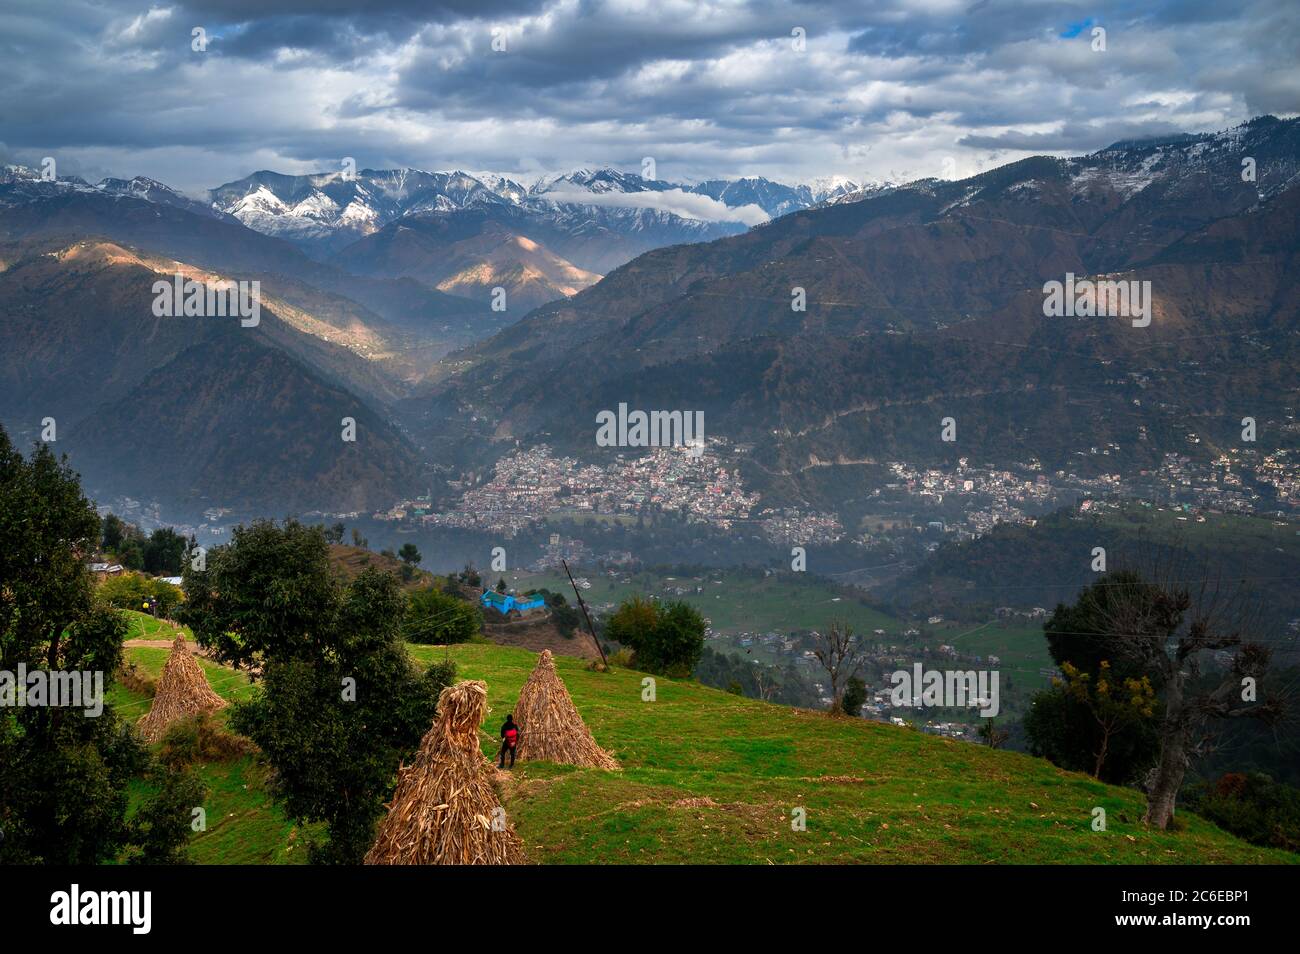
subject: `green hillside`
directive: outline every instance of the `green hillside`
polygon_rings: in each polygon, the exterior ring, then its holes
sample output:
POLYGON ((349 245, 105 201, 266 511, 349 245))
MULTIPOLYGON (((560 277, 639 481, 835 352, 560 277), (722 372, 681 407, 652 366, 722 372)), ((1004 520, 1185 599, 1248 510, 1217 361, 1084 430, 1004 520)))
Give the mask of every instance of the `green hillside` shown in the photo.
MULTIPOLYGON (((1135 791, 1110 787, 1027 756, 932 737, 907 729, 770 705, 684 682, 658 678, 656 702, 642 702, 642 673, 624 670, 599 675, 574 658, 557 657, 558 669, 597 740, 617 756, 625 769, 611 773, 539 763, 517 765, 503 800, 535 863, 1230 863, 1295 862, 1295 855, 1253 847, 1188 814, 1183 831, 1147 831, 1140 823, 1144 799, 1135 791), (1108 831, 1091 831, 1092 809, 1099 805, 1107 811, 1108 831), (792 811, 806 809, 806 831, 791 830, 792 811)), ((207 831, 195 837, 191 856, 200 863, 285 863, 305 858, 300 834, 268 800, 262 769, 247 757, 231 764, 202 767, 210 788, 207 831)), ((484 753, 495 756, 495 729, 511 708, 537 657, 528 651, 485 644, 411 648, 423 664, 450 656, 462 677, 487 680, 492 711, 483 732, 484 753)), ((211 665, 208 676, 219 693, 236 698, 250 691, 242 677, 211 665)), ((157 671, 164 651, 138 648, 127 652, 143 669, 157 671)), ((142 712, 141 700, 119 689, 116 701, 142 712)))
MULTIPOLYGON (((653 596, 665 600, 680 600, 694 606, 707 619, 714 630, 724 634, 769 630, 792 631, 824 628, 831 619, 843 620, 862 633, 881 627, 894 634, 908 625, 868 606, 823 579, 788 573, 770 575, 734 570, 716 570, 695 576, 646 571, 633 574, 629 583, 592 573, 588 577, 592 588, 582 591, 583 599, 592 607, 613 606, 635 595, 653 596)), ((514 586, 547 588, 571 598, 572 588, 562 572, 505 574, 514 586)))
POLYGON ((1087 513, 1064 507, 1031 523, 1004 523, 974 540, 948 543, 890 587, 890 601, 898 611, 938 612, 973 619, 990 617, 994 608, 1004 605, 1052 609, 1058 602, 1069 602, 1098 575, 1091 568, 1094 547, 1104 547, 1111 569, 1126 565, 1148 571, 1159 560, 1176 556, 1188 581, 1205 575, 1229 585, 1241 585, 1246 595, 1259 600, 1262 620, 1279 629, 1300 615, 1300 590, 1294 583, 1300 576, 1300 526, 1294 521, 1236 514, 1188 511, 1128 501, 1099 504, 1087 513))

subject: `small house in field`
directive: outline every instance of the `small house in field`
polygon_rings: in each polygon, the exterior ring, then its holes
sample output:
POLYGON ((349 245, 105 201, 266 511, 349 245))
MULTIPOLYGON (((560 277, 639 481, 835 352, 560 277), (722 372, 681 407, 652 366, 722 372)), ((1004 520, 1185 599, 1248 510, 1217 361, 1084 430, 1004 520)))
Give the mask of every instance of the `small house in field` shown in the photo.
POLYGON ((481 603, 484 608, 494 610, 503 615, 507 615, 512 611, 523 613, 542 608, 546 605, 543 597, 539 595, 516 596, 515 594, 501 594, 489 589, 481 595, 481 603))

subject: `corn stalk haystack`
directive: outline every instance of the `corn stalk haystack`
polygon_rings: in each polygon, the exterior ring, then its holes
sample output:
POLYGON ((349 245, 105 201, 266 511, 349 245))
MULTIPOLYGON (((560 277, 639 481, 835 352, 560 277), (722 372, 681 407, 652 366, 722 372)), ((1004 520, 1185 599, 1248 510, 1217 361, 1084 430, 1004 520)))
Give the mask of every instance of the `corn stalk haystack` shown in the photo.
POLYGON ((389 811, 379 826, 377 839, 363 860, 367 864, 525 864, 522 841, 506 819, 492 783, 494 770, 481 751, 477 733, 487 710, 487 687, 483 681, 466 681, 443 690, 438 700, 436 724, 425 734, 413 765, 402 769, 389 811))
POLYGON ((619 769, 619 763, 596 743, 557 672, 550 650, 543 650, 534 669, 521 691, 518 704, 513 713, 520 730, 517 757, 521 760, 543 760, 552 762, 607 769, 619 769))
POLYGON ((141 734, 147 742, 154 743, 160 741, 168 727, 177 720, 196 714, 215 711, 226 707, 228 703, 211 689, 201 665, 188 649, 184 635, 180 634, 175 639, 170 653, 164 665, 150 709, 137 723, 141 734))

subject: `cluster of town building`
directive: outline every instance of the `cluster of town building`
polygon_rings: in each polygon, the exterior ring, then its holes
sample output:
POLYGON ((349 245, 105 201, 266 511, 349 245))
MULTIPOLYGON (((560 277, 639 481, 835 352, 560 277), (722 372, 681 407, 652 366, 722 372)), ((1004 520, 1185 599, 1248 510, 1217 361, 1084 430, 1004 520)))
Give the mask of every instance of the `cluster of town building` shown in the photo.
POLYGON ((101 518, 111 513, 146 533, 162 527, 169 527, 185 538, 193 537, 199 545, 211 545, 219 538, 223 538, 229 533, 231 509, 225 508, 211 508, 204 512, 202 521, 190 523, 178 523, 164 519, 161 504, 155 501, 143 502, 133 497, 119 496, 110 499, 109 503, 98 505, 96 509, 101 518))
MULTIPOLYGON (((972 468, 964 457, 954 469, 924 468, 900 462, 889 462, 890 481, 871 493, 876 510, 907 507, 944 516, 928 523, 929 529, 965 540, 989 532, 997 523, 1031 522, 1036 516, 1086 497, 1144 499, 1196 509, 1242 514, 1295 512, 1300 506, 1300 458, 1283 449, 1269 454, 1233 449, 1212 460, 1196 460, 1182 454, 1168 453, 1155 468, 1139 470, 1129 477, 1109 473, 1087 478, 1060 469, 1049 477, 1036 460, 1021 464, 1014 470, 972 468), (1263 484, 1273 489, 1266 497, 1260 489, 1263 484)), ((877 541, 869 529, 855 540, 866 547, 877 541)), ((1112 447, 1090 448, 1090 453, 1107 454, 1112 447)))
POLYGON ((803 511, 795 508, 778 510, 764 509, 758 516, 760 526, 765 536, 774 543, 785 545, 816 546, 836 543, 844 537, 845 529, 836 514, 803 511))
MULTIPOLYGON (((956 469, 922 468, 900 462, 889 462, 888 467, 892 480, 871 494, 882 503, 897 502, 940 510, 947 501, 951 513, 953 503, 960 503, 960 515, 938 523, 934 529, 963 538, 973 537, 989 531, 1000 522, 1023 522, 1029 515, 1042 513, 1062 504, 1063 492, 1043 473, 1032 473, 1037 467, 1035 462, 1024 465, 1027 474, 1018 474, 1012 471, 971 467, 967 458, 960 458, 956 469)), ((1079 481, 1077 487, 1092 486, 1096 492, 1106 485, 1106 478, 1095 481, 1079 481)))
POLYGON ((498 461, 490 481, 465 489, 454 509, 438 512, 423 512, 409 501, 374 517, 383 520, 416 520, 424 525, 488 530, 510 538, 549 515, 630 515, 652 510, 680 514, 684 519, 706 522, 724 530, 751 516, 760 495, 746 492, 737 471, 724 465, 715 454, 695 455, 689 447, 654 448, 643 455, 618 454, 607 464, 584 464, 570 457, 555 457, 545 444, 509 455, 498 461))

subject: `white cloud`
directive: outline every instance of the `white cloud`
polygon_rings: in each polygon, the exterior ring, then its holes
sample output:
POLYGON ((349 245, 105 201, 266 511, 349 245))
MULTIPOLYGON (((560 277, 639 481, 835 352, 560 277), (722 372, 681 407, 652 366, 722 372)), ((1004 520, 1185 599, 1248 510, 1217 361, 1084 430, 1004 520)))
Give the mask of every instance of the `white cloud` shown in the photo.
POLYGON ((760 225, 770 218, 758 205, 731 207, 708 196, 685 192, 679 188, 670 190, 623 193, 592 193, 581 190, 551 190, 544 193, 545 198, 558 202, 582 204, 604 207, 657 209, 691 219, 713 222, 738 222, 749 226, 760 225))

